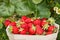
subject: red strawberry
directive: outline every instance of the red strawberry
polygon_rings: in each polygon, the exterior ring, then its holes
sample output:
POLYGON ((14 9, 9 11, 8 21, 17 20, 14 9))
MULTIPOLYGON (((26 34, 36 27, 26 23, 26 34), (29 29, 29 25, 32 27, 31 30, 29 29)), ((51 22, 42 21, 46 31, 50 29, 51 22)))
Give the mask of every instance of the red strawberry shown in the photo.
POLYGON ((12 22, 10 20, 5 20, 4 24, 6 27, 12 22))
POLYGON ((12 28, 12 33, 17 34, 19 33, 19 31, 17 27, 15 26, 13 27, 12 28))
POLYGON ((28 29, 28 24, 25 23, 20 26, 25 29, 27 32, 29 28, 28 29))
POLYGON ((28 24, 25 23, 20 26, 23 28, 28 28, 28 24))
POLYGON ((12 26, 16 26, 16 22, 11 22, 10 25, 12 26))
POLYGON ((40 35, 43 34, 44 30, 38 25, 36 25, 36 34, 40 35))
POLYGON ((40 25, 41 27, 45 25, 47 23, 45 19, 43 20, 41 20, 41 24, 40 25))
POLYGON ((40 25, 41 21, 40 19, 37 19, 33 21, 33 24, 36 25, 40 25))
POLYGON ((27 18, 26 16, 22 16, 21 20, 22 20, 24 23, 27 18))
POLYGON ((29 28, 29 32, 31 35, 35 34, 36 30, 36 28, 33 24, 31 28, 29 28))
POLYGON ((49 31, 45 34, 48 35, 54 33, 50 31, 49 31))
POLYGON ((31 28, 33 24, 34 23, 28 23, 28 27, 31 28))
POLYGON ((55 26, 50 26, 48 27, 48 31, 49 31, 53 32, 55 28, 55 26))
POLYGON ((20 32, 20 34, 24 34, 28 33, 24 30, 20 32))
POLYGON ((22 34, 26 34, 27 32, 25 29, 21 28, 20 27, 19 33, 22 34))
POLYGON ((27 23, 28 23, 32 22, 31 18, 27 18, 25 21, 27 23))

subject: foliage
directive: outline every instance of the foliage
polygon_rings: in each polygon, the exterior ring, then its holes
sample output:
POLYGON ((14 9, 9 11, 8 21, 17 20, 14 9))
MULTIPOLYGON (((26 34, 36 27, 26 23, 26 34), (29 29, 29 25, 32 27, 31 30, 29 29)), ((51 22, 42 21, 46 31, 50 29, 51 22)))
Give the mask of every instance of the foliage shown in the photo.
POLYGON ((4 17, 11 16, 14 12, 14 6, 13 5, 6 2, 2 2, 0 5, 0 18, 1 16, 4 17))

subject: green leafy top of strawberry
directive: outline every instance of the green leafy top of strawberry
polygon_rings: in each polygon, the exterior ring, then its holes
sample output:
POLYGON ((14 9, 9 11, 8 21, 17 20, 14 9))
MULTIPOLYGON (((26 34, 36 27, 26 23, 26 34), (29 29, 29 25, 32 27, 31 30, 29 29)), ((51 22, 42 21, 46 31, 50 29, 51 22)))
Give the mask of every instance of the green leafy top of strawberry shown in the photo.
POLYGON ((12 33, 12 26, 8 26, 10 27, 8 28, 10 33, 12 33))
POLYGON ((19 31, 23 31, 25 29, 21 28, 20 27, 19 31))
POLYGON ((44 25, 43 28, 45 30, 47 30, 49 26, 48 23, 44 25))
POLYGON ((35 32, 36 29, 37 28, 33 25, 32 24, 32 28, 35 32))
POLYGON ((20 27, 20 21, 17 21, 16 23, 17 27, 20 27))
POLYGON ((51 19, 50 17, 47 21, 52 25, 54 25, 55 21, 55 19, 51 17, 51 19))

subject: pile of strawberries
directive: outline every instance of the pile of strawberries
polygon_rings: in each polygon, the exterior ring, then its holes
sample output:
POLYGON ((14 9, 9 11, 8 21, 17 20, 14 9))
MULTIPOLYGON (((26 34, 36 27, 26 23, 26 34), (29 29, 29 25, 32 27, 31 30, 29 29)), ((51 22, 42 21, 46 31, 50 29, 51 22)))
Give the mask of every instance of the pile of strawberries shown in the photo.
POLYGON ((9 20, 5 20, 4 24, 7 28, 9 25, 9 31, 14 34, 18 34, 27 35, 46 35, 50 34, 58 32, 57 31, 57 27, 55 27, 52 23, 51 25, 51 20, 50 20, 46 18, 41 18, 43 19, 37 18, 31 18, 24 16, 22 16, 21 19, 16 22, 12 22, 9 20))

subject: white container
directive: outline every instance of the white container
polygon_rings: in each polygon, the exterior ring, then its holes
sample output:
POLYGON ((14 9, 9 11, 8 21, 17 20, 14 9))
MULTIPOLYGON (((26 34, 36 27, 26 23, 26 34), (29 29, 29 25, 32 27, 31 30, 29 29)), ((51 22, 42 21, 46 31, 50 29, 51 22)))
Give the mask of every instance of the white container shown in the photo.
POLYGON ((58 33, 59 29, 59 25, 57 24, 54 25, 58 28, 58 29, 57 33, 55 33, 48 35, 45 36, 41 35, 25 35, 13 34, 9 33, 8 28, 10 27, 7 27, 6 31, 9 38, 9 40, 56 40, 58 33))

